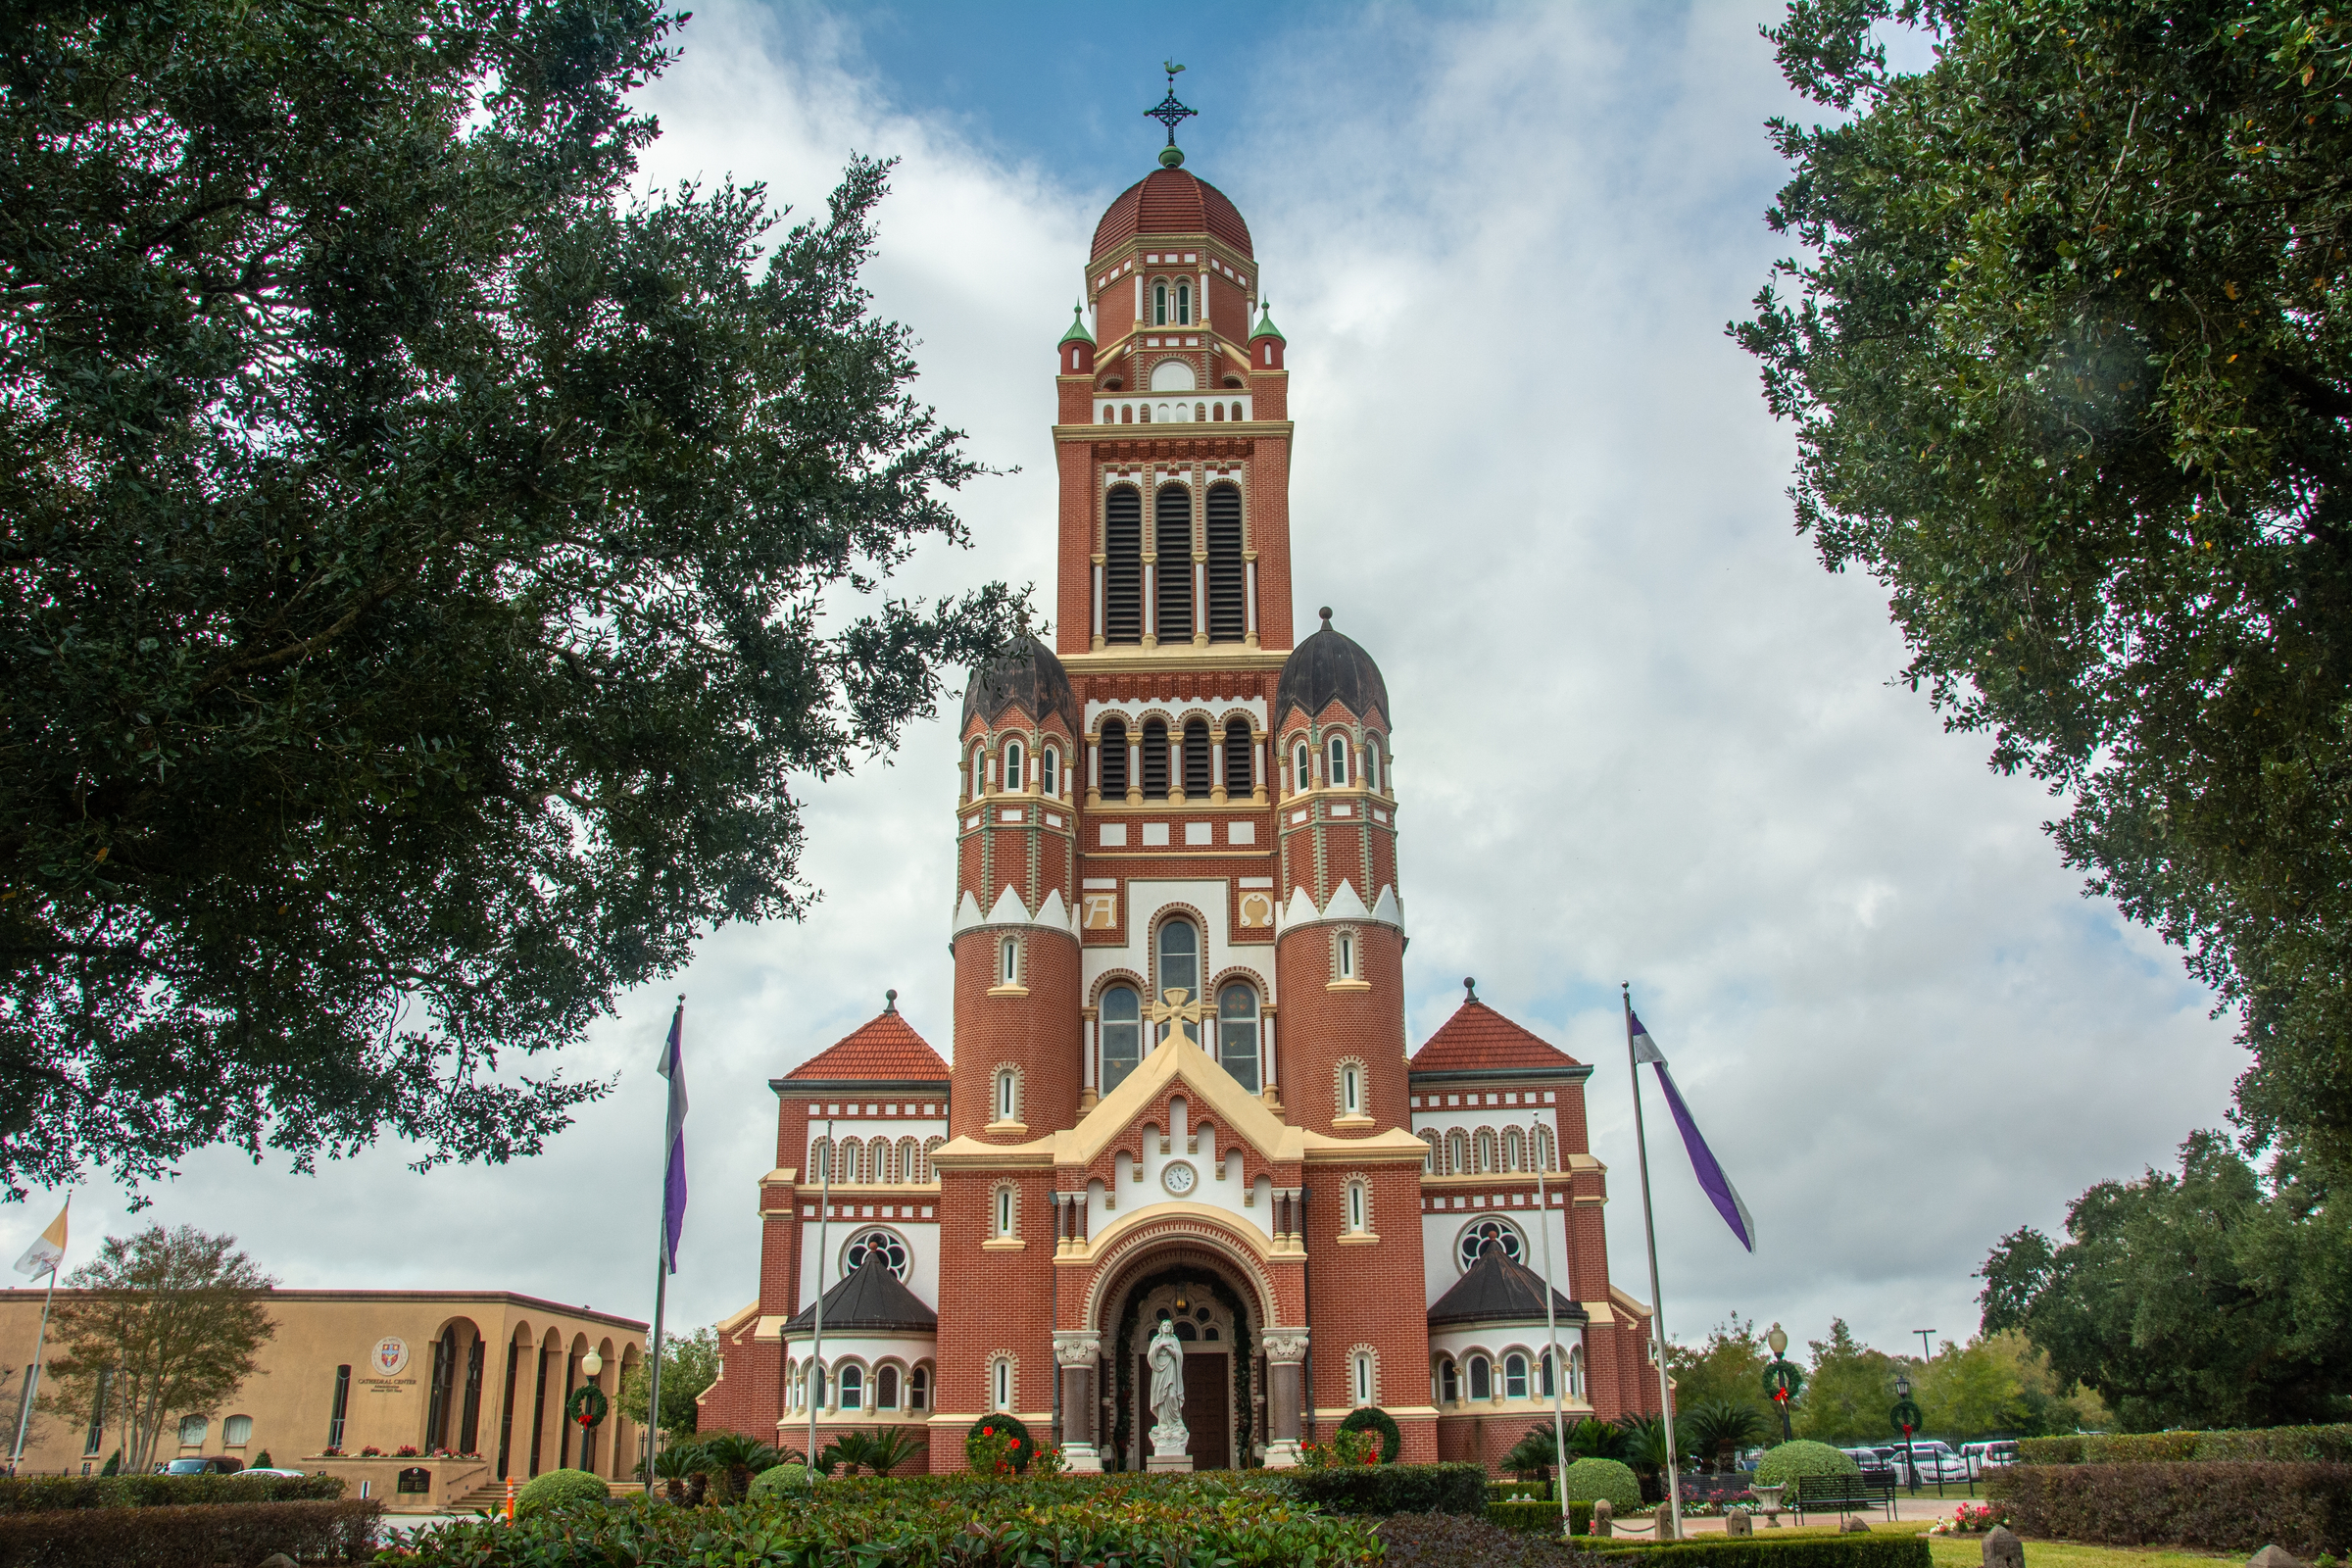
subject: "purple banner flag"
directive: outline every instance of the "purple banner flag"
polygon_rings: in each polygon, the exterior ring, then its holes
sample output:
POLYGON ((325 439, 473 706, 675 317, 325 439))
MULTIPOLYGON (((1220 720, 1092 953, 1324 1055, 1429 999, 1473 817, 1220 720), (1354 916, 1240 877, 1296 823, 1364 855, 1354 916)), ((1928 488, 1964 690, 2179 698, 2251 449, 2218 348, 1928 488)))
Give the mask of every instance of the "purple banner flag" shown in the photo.
POLYGON ((1668 1069, 1666 1060, 1637 1015, 1631 1015, 1632 1040, 1637 1060, 1652 1063, 1693 1165, 1698 1183, 1745 1249, 1752 1253, 1755 1250, 1753 1222, 1748 1210, 1702 1137, 1668 1069))
POLYGON ((666 1155, 663 1205, 663 1251, 668 1273, 676 1273, 676 1257, 687 1202, 687 1188, 683 1127, 689 1105, 682 1068, 682 1033, 683 1004, 681 1000, 674 1015, 659 1070, 669 1086, 665 1139, 666 1155))

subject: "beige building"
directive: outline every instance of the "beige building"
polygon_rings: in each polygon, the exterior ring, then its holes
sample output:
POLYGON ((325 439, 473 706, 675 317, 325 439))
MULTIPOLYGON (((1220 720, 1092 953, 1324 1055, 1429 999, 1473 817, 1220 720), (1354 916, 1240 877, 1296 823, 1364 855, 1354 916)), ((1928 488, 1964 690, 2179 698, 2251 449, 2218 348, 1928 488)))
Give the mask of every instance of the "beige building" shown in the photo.
MULTIPOLYGON (((281 1290, 270 1295, 275 1334, 261 1349, 255 1373, 217 1409, 172 1412, 155 1458, 223 1453, 251 1466, 266 1452, 277 1467, 339 1474, 394 1508, 439 1507, 460 1500, 488 1502, 509 1476, 520 1480, 557 1467, 584 1468, 612 1479, 629 1479, 642 1455, 642 1430, 613 1410, 589 1432, 564 1418, 570 1393, 591 1381, 613 1401, 623 1376, 643 1360, 646 1324, 508 1293, 281 1290), (592 1351, 601 1365, 592 1381, 586 1369, 592 1351)), ((120 1409, 98 1410, 33 1414, 20 1474, 95 1474, 122 1441, 120 1409)), ((6 1372, 6 1440, 13 1441, 42 1307, 39 1290, 0 1290, 0 1352, 6 1372)), ((76 1293, 59 1290, 61 1305, 76 1293)))

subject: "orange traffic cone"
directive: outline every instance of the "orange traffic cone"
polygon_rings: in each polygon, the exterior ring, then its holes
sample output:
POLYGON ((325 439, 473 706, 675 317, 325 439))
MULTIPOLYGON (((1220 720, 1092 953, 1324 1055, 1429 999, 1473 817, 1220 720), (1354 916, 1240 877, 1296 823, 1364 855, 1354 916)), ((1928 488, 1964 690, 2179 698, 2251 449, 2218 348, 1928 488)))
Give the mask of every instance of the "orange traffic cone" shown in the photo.
POLYGON ((505 1508, 505 1519, 511 1525, 514 1518, 516 1484, 514 1478, 509 1476, 506 1482, 505 1508))

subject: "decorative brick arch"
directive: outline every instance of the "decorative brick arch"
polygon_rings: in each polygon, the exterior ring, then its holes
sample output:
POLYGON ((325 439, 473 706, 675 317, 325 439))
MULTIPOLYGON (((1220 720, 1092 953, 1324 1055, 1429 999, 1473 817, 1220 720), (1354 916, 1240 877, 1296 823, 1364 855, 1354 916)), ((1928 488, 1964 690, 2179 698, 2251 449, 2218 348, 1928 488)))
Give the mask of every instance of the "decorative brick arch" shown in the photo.
POLYGON ((1115 1327, 1099 1321, 1108 1304, 1116 1304, 1128 1283, 1144 1270, 1188 1260, 1231 1274, 1250 1298, 1259 1330, 1282 1323, 1272 1279, 1255 1248, 1239 1235, 1196 1214, 1146 1223, 1118 1240, 1088 1282, 1081 1322, 1105 1334, 1115 1327))

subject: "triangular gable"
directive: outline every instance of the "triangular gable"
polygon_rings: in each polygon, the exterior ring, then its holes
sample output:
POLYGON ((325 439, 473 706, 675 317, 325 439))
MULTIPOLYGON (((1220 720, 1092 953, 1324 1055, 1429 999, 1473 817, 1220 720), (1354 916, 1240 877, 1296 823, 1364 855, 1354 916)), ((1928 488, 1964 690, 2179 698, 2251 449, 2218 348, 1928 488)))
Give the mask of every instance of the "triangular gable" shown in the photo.
POLYGON ((1400 928, 1403 924, 1399 900, 1393 885, 1383 885, 1370 916, 1373 920, 1400 928))
POLYGON ((952 930, 958 932, 984 923, 985 917, 972 892, 966 888, 958 899, 952 930))
POLYGON ((1059 890, 1055 888, 1049 891, 1036 916, 1036 923, 1044 926, 1076 930, 1073 912, 1062 899, 1059 890))
POLYGON ((1343 879, 1324 910, 1324 918, 1333 920, 1348 919, 1359 920, 1369 918, 1370 911, 1349 880, 1343 879))
POLYGON ((1027 923, 1029 918, 1028 910, 1011 884, 1006 883, 988 914, 988 924, 1016 924, 1027 923))

